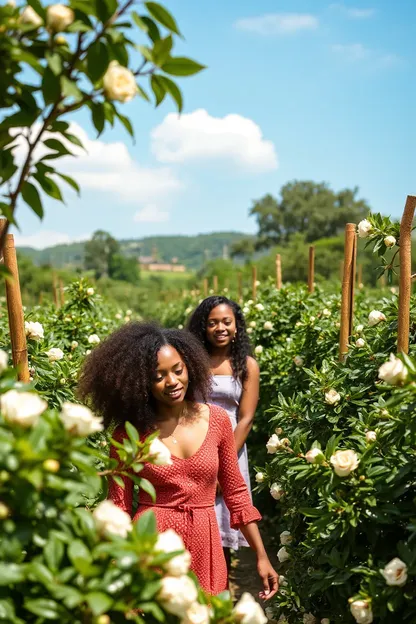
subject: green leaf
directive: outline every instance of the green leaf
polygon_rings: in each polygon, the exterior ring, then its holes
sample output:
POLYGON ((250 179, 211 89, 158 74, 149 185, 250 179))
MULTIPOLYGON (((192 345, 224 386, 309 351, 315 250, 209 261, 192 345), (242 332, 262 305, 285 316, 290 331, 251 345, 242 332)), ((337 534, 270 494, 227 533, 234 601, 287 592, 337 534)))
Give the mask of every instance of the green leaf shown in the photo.
POLYGON ((90 103, 90 106, 92 114, 92 119, 94 126, 97 130, 98 136, 102 133, 105 125, 105 119, 104 108, 103 104, 90 103))
POLYGON ((49 67, 47 67, 44 72, 42 82, 42 91, 43 97, 45 104, 53 103, 57 101, 60 95, 60 84, 59 77, 55 75, 49 67))
POLYGON ((86 595, 86 600, 93 613, 94 616, 98 616, 106 612, 111 606, 113 602, 112 598, 106 594, 102 592, 91 592, 86 595))
POLYGON ((168 36, 167 38, 159 40, 155 42, 153 47, 152 54, 153 61, 155 65, 162 66, 168 59, 172 48, 173 42, 172 37, 168 36))
POLYGON ((129 438, 133 445, 137 445, 140 441, 139 435, 137 430, 130 422, 126 422, 125 427, 127 433, 129 438))
POLYGON ((142 478, 140 480, 140 488, 142 489, 151 496, 152 500, 155 501, 156 499, 156 492, 154 487, 152 483, 146 479, 142 478))
POLYGON ((171 75, 180 76, 188 76, 193 75, 206 68, 204 66, 191 59, 184 57, 172 57, 162 65, 163 71, 171 75))
POLYGON ((155 515, 153 511, 149 510, 142 514, 139 518, 135 525, 138 534, 142 536, 153 536, 156 532, 156 520, 155 515))
POLYGON ((43 552, 48 566, 52 571, 57 572, 59 569, 64 553, 64 546, 62 542, 56 535, 52 535, 49 539, 44 548, 43 552))
POLYGON ((44 145, 48 148, 57 152, 61 155, 69 155, 73 156, 73 155, 59 140, 52 138, 51 138, 44 141, 44 145))
POLYGON ((3 202, 0 202, 0 214, 4 216, 11 223, 15 225, 16 225, 16 222, 13 215, 11 206, 10 205, 3 202))
POLYGON ((101 41, 97 41, 89 48, 87 56, 87 71, 89 77, 93 83, 97 82, 104 74, 108 67, 109 63, 109 56, 107 46, 101 41))
POLYGON ((62 72, 62 59, 60 55, 58 53, 54 52, 47 51, 45 54, 45 57, 48 63, 48 65, 50 69, 55 76, 59 76, 62 72))
POLYGON ((151 16, 158 22, 172 32, 178 35, 181 35, 177 24, 173 16, 161 5, 157 3, 151 2, 146 2, 145 5, 151 16))
POLYGON ((17 583, 23 582, 25 576, 24 572, 25 570, 25 566, 12 563, 0 563, 0 586, 6 586, 17 583))
POLYGON ((151 77, 151 87, 155 96, 156 100, 156 107, 160 105, 163 101, 166 95, 166 91, 163 85, 159 82, 159 77, 153 74, 151 77))
POLYGON ((24 604, 24 608, 32 613, 41 617, 44 619, 55 620, 59 618, 62 613, 62 609, 56 601, 48 599, 42 599, 30 600, 25 600, 24 604))
POLYGON ((85 545, 81 540, 75 540, 71 542, 68 548, 68 555, 75 568, 82 574, 89 565, 91 561, 91 553, 85 545))
POLYGON ((38 216, 42 219, 44 213, 42 204, 40 196, 38 191, 34 185, 29 182, 24 182, 22 189, 22 198, 38 216))
POLYGON ((182 112, 183 108, 183 100, 181 91, 178 87, 173 81, 168 78, 164 76, 158 76, 160 84, 164 86, 165 90, 172 98, 176 104, 179 112, 182 112))
POLYGON ((44 565, 37 561, 33 561, 30 565, 29 571, 32 576, 38 581, 44 585, 48 586, 53 583, 54 579, 52 572, 44 565))
POLYGON ((126 129, 129 134, 134 138, 134 130, 129 118, 117 112, 117 116, 119 120, 123 125, 126 129))
POLYGON ((64 131, 63 136, 72 143, 78 146, 86 151, 81 141, 77 136, 70 133, 65 132, 64 131))
POLYGON ((82 99, 82 93, 78 87, 76 82, 72 81, 65 76, 61 76, 61 84, 62 94, 66 99, 66 97, 70 98, 71 97, 78 101, 82 99))
POLYGON ((55 172, 55 174, 59 176, 61 178, 76 191, 79 196, 80 194, 80 188, 77 182, 72 178, 71 177, 61 173, 55 172))
POLYGON ((104 23, 108 20, 113 16, 117 9, 117 0, 95 0, 95 3, 97 15, 102 22, 104 23))
POLYGON ((33 177, 35 178, 47 195, 59 201, 64 202, 61 192, 58 186, 54 180, 50 177, 39 172, 37 172, 33 177))
POLYGON ((135 11, 132 14, 133 19, 138 27, 146 32, 151 40, 154 42, 160 39, 160 32, 155 22, 147 16, 139 16, 135 11))

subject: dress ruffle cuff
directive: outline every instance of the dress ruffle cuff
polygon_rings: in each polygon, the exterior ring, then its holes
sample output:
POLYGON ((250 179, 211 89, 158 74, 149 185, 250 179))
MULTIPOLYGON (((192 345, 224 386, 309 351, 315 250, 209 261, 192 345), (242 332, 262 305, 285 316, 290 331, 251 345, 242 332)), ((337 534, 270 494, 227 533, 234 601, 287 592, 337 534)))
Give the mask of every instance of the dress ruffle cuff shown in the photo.
POLYGON ((230 525, 232 529, 238 529, 242 526, 244 526, 252 522, 256 522, 261 521, 262 517, 258 510, 253 506, 248 508, 246 507, 237 511, 232 512, 230 515, 230 525))

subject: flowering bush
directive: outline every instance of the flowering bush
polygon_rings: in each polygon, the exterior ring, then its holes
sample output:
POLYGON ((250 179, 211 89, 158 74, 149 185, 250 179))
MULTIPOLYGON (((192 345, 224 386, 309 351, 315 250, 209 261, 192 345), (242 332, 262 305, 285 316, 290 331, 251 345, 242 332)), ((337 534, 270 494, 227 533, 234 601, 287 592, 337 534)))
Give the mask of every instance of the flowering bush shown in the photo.
POLYGON ((101 420, 84 407, 66 403, 61 412, 49 409, 45 400, 14 383, 14 371, 3 367, 0 379, 0 620, 14 624, 42 623, 59 620, 62 624, 102 624, 143 621, 174 622, 178 621, 203 624, 216 621, 265 623, 265 616, 250 596, 232 612, 232 603, 227 595, 213 598, 208 609, 206 596, 189 573, 190 557, 180 537, 171 531, 157 535, 154 513, 148 511, 134 525, 129 515, 102 498, 105 494, 105 477, 112 474, 116 480, 128 475, 140 487, 151 493, 152 485, 139 476, 144 461, 163 461, 155 450, 156 435, 142 443, 135 429, 128 425, 128 439, 117 445, 120 463, 86 444, 85 434, 102 429, 101 420), (252 614, 249 620, 244 620, 244 614, 252 614), (98 473, 96 463, 102 466, 98 473), (134 463, 134 471, 128 470, 134 463))

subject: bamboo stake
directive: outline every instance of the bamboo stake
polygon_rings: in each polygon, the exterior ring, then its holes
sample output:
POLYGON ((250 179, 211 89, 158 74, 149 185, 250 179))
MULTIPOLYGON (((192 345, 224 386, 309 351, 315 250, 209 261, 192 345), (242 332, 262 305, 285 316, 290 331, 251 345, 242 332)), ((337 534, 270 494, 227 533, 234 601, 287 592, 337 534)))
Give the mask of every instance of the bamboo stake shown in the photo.
POLYGON ((400 226, 400 249, 399 253, 400 267, 400 272, 398 314, 398 340, 397 349, 398 353, 408 353, 409 345, 410 313, 411 281, 411 238, 412 224, 416 206, 416 197, 408 194, 400 226))
POLYGON ((28 356, 22 303, 19 278, 17 259, 13 235, 7 234, 4 249, 4 263, 11 276, 6 279, 6 293, 10 334, 12 349, 13 364, 18 370, 18 380, 27 383, 31 380, 28 365, 28 356))
POLYGON ((57 280, 56 273, 54 272, 52 273, 53 287, 53 297, 55 305, 58 309, 60 307, 59 303, 58 290, 57 280))
POLYGON ((63 307, 65 303, 65 300, 64 287, 62 279, 60 279, 59 282, 59 287, 60 301, 61 307, 63 307))
POLYGON ((308 289, 309 293, 313 293, 314 291, 314 276, 315 254, 315 250, 314 246, 310 246, 309 249, 309 256, 308 277, 308 289))
POLYGON ((350 284, 351 282, 350 301, 350 312, 349 331, 349 335, 352 335, 353 325, 354 308, 355 290, 356 275, 357 257, 357 235, 355 232, 354 242, 353 255, 353 259, 351 271, 351 279, 350 284))
POLYGON ((358 267, 358 287, 361 288, 363 284, 363 268, 362 264, 359 264, 358 267))
POLYGON ((348 341, 350 333, 351 319, 351 298, 352 294, 351 281, 353 273, 354 258, 355 250, 354 251, 356 235, 356 228, 355 224, 347 223, 345 227, 344 267, 342 287, 341 320, 339 346, 339 357, 340 361, 344 360, 348 350, 348 341))
POLYGON ((238 272, 238 301, 241 303, 243 299, 243 288, 242 275, 242 271, 238 272))
POLYGON ((257 294, 257 267, 254 265, 253 264, 252 271, 252 299, 255 300, 256 300, 257 294))
POLYGON ((203 285, 203 289, 204 297, 205 299, 208 295, 208 279, 206 278, 204 278, 203 285))
POLYGON ((213 277, 213 286, 214 294, 218 294, 218 277, 219 276, 215 275, 213 277))
POLYGON ((276 287, 278 290, 282 288, 282 283, 281 262, 281 255, 277 253, 276 258, 276 287))
POLYGON ((344 272, 344 261, 340 261, 340 278, 342 284, 344 272))

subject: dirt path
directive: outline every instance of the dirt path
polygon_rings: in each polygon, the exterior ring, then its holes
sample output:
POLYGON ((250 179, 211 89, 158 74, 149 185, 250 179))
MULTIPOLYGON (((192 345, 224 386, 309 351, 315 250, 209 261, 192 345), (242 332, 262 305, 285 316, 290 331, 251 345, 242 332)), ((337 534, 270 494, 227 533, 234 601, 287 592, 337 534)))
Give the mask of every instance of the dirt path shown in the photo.
MULTIPOLYGON (((258 593, 262 588, 262 583, 257 573, 255 552, 248 548, 242 548, 237 551, 233 560, 233 567, 230 579, 231 590, 235 599, 239 599, 243 592, 250 592, 264 607, 264 603, 258 599, 258 593)), ((263 537, 268 555, 273 566, 277 571, 277 558, 276 554, 278 547, 271 544, 266 535, 263 535, 263 537)))

